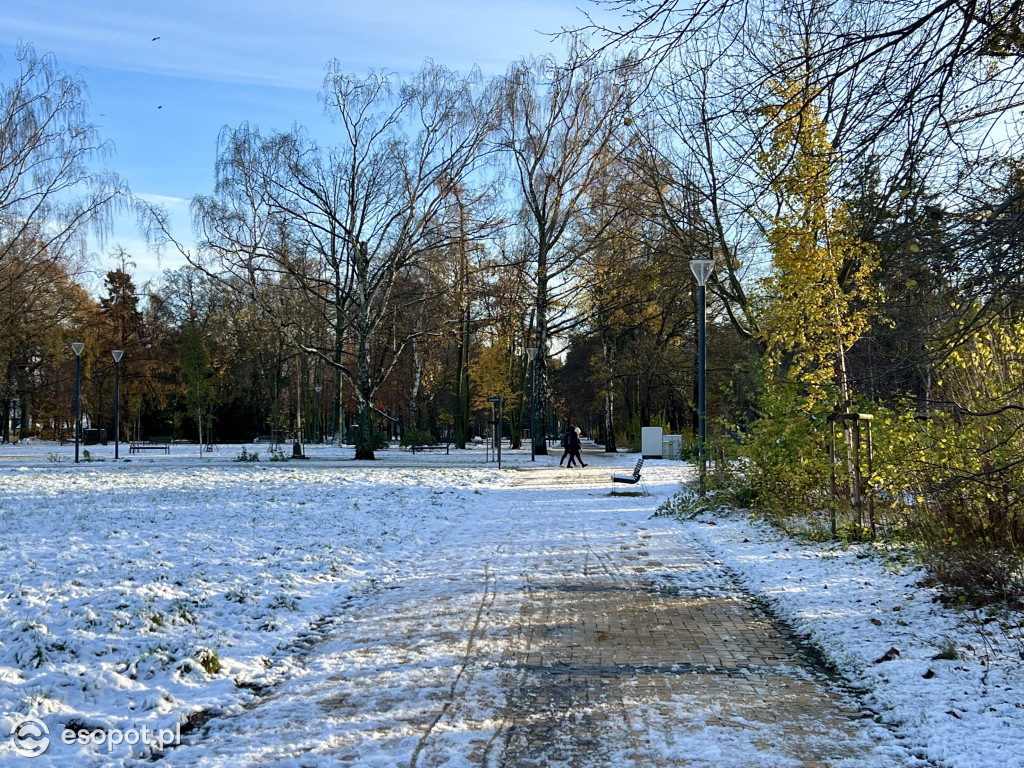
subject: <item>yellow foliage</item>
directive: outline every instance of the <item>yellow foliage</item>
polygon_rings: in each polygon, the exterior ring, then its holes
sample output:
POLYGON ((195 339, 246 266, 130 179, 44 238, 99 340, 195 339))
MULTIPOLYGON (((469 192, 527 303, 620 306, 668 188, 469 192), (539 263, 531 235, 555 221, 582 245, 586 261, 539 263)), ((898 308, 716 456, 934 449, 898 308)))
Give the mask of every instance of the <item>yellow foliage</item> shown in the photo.
POLYGON ((826 397, 824 386, 837 383, 845 390, 845 381, 838 381, 838 366, 846 352, 867 328, 880 295, 869 281, 875 262, 875 249, 857 238, 844 206, 832 201, 829 194, 830 173, 835 162, 826 128, 814 104, 808 101, 799 84, 775 85, 774 94, 779 101, 762 111, 771 121, 772 139, 769 149, 759 155, 758 164, 769 180, 779 206, 768 218, 767 238, 772 257, 772 272, 762 283, 765 297, 761 327, 767 344, 769 366, 785 379, 806 387, 809 408, 826 397))
POLYGON ((515 357, 503 346, 492 345, 482 347, 470 364, 469 373, 472 384, 474 408, 490 408, 487 398, 497 396, 503 397, 509 406, 519 391, 517 384, 519 368, 515 357))

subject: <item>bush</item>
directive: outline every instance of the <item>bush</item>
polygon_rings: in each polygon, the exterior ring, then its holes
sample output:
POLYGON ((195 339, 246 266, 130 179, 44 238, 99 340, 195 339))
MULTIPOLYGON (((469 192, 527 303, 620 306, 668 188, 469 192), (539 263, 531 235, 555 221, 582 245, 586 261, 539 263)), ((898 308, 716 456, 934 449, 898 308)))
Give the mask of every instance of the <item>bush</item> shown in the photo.
POLYGON ((434 445, 437 443, 429 431, 420 429, 411 429, 404 433, 401 439, 401 447, 409 447, 415 445, 434 445))
POLYGON ((236 462, 259 462, 259 453, 255 452, 249 453, 245 447, 242 447, 241 452, 232 460, 236 462))
POLYGON ((896 529, 919 546, 922 560, 938 579, 958 592, 980 600, 986 595, 1003 599, 1024 591, 1024 508, 1020 489, 1024 489, 1024 474, 1018 460, 1024 448, 1020 435, 1020 424, 993 424, 991 419, 973 418, 959 420, 946 413, 933 413, 927 420, 881 411, 878 423, 875 482, 896 529))
POLYGON ((820 511, 830 506, 830 467, 827 446, 828 427, 825 419, 815 419, 799 409, 800 399, 792 392, 781 390, 764 398, 762 415, 752 426, 742 445, 749 493, 757 508, 779 519, 820 511))

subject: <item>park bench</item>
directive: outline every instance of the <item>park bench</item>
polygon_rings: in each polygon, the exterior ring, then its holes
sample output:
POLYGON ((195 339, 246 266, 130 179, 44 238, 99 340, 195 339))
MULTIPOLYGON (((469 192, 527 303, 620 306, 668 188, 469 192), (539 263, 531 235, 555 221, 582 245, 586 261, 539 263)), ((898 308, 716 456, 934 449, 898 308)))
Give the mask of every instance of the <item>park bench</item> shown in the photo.
POLYGON ((414 453, 426 451, 438 451, 443 450, 446 454, 450 454, 450 446, 449 442, 444 444, 428 445, 415 445, 411 446, 411 452, 414 453))
POLYGON ((641 471, 645 460, 642 456, 637 462, 631 474, 625 475, 613 474, 611 478, 613 482, 629 484, 635 484, 640 483, 644 491, 645 495, 650 495, 646 487, 641 478, 641 471))
POLYGON ((171 439, 167 437, 152 437, 137 441, 131 441, 129 448, 130 455, 148 450, 161 450, 168 454, 170 453, 171 439))

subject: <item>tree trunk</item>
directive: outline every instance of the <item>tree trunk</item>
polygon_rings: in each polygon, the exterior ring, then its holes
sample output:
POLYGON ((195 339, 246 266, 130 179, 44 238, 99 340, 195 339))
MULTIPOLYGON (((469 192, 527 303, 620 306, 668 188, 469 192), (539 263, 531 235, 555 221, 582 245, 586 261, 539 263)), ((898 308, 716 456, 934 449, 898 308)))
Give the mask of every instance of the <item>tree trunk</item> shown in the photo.
POLYGON ((201 403, 201 392, 199 384, 197 382, 196 389, 196 409, 195 414, 198 431, 198 447, 200 459, 203 455, 203 417, 204 415, 201 403))
POLYGON ((414 336, 411 341, 413 361, 413 380, 410 395, 410 418, 409 429, 419 429, 417 401, 422 380, 422 361, 418 337, 414 336))
MULTIPOLYGON (((517 428, 511 428, 510 439, 510 449, 518 449, 522 447, 522 433, 527 423, 531 424, 531 433, 530 440, 534 441, 534 426, 531 422, 527 413, 528 389, 530 372, 528 366, 520 366, 519 383, 519 394, 517 407, 508 409, 508 416, 510 423, 516 423, 517 428)), ((531 402, 531 406, 535 405, 531 402)))
POLYGON ((605 411, 604 415, 605 439, 605 453, 616 453, 617 449, 614 422, 614 389, 613 366, 611 346, 606 339, 603 346, 605 369, 605 411))
POLYGON ((370 351, 367 337, 361 333, 358 346, 356 394, 359 410, 359 423, 355 438, 355 459, 360 460, 375 460, 374 420, 373 403, 374 389, 372 384, 370 351))
MULTIPOLYGON (((536 355, 534 362, 534 380, 533 384, 536 394, 535 412, 545 414, 547 410, 547 371, 546 367, 548 343, 547 312, 549 296, 548 292, 547 255, 542 229, 541 243, 537 267, 536 355)), ((547 455, 546 430, 546 418, 542 420, 536 435, 531 435, 535 455, 547 455)))
POLYGON ((469 424, 469 377, 468 372, 471 311, 468 302, 464 308, 456 376, 456 383, 454 423, 454 440, 457 448, 465 449, 468 438, 469 424))
POLYGON ((340 367, 334 368, 334 380, 335 396, 333 404, 333 409, 332 420, 337 437, 337 447, 341 448, 344 444, 344 421, 343 398, 343 379, 340 367))

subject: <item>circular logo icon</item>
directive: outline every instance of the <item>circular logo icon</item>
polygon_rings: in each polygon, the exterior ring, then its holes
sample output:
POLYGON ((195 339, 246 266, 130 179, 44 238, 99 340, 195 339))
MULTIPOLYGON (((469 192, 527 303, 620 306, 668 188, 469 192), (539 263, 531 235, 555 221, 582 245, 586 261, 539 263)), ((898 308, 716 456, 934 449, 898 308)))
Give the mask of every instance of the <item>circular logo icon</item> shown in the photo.
POLYGON ((10 736, 15 751, 18 755, 31 758, 42 755, 48 748, 50 741, 48 737, 49 732, 47 726, 42 721, 35 718, 25 718, 19 722, 11 729, 10 736))

